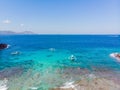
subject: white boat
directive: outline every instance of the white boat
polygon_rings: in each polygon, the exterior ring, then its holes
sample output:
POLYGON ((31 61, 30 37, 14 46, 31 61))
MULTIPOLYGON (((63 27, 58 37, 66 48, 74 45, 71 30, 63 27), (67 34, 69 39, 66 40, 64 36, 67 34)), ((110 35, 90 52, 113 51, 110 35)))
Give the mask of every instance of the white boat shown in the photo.
POLYGON ((49 48, 49 51, 55 51, 55 48, 49 48))
POLYGON ((12 52, 11 55, 17 55, 21 53, 18 51, 14 51, 16 52, 12 52))
POLYGON ((72 55, 68 58, 72 61, 76 60, 76 57, 73 55, 72 55))
POLYGON ((120 53, 111 53, 110 56, 111 57, 115 59, 119 62, 120 62, 120 53))

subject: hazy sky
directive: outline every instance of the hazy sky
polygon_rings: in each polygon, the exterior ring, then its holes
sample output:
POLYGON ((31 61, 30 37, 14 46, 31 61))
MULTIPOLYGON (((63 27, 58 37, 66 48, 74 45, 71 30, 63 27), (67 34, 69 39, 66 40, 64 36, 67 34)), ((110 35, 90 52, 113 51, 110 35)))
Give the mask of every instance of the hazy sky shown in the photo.
POLYGON ((0 30, 10 30, 18 32, 23 31, 29 30, 37 33, 46 34, 114 34, 119 33, 120 35, 120 0, 0 0, 0 30))

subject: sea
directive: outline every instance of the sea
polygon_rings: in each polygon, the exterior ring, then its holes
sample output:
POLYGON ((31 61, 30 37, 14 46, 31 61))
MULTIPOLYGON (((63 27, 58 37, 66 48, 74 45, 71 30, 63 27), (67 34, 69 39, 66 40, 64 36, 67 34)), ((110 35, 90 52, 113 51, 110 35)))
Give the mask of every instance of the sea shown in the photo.
POLYGON ((120 80, 120 62, 115 59, 110 57, 111 52, 112 53, 120 53, 120 35, 0 35, 0 43, 5 43, 9 45, 9 47, 3 50, 0 50, 0 90, 48 90, 52 88, 62 86, 64 83, 69 82, 73 82, 81 80, 81 78, 85 77, 89 79, 89 78, 93 77, 104 78, 113 78, 117 81, 118 80, 120 80), (71 56, 75 57, 72 61, 71 56))

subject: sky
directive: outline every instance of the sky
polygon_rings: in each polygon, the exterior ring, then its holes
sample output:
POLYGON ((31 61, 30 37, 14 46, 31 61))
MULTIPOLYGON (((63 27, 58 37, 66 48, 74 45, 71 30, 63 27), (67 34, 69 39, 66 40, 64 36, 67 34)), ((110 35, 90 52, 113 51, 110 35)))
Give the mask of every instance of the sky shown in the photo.
POLYGON ((17 32, 26 31, 32 31, 36 33, 45 34, 120 34, 120 0, 0 0, 0 31, 9 30, 17 32))

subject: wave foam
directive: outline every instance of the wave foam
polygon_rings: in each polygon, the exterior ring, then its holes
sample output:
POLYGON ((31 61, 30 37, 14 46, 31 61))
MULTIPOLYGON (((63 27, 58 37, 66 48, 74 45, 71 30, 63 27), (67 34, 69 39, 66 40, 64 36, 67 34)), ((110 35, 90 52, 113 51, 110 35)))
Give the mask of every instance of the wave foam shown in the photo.
POLYGON ((0 90, 8 90, 8 88, 7 84, 8 80, 5 78, 4 80, 0 80, 0 90))

